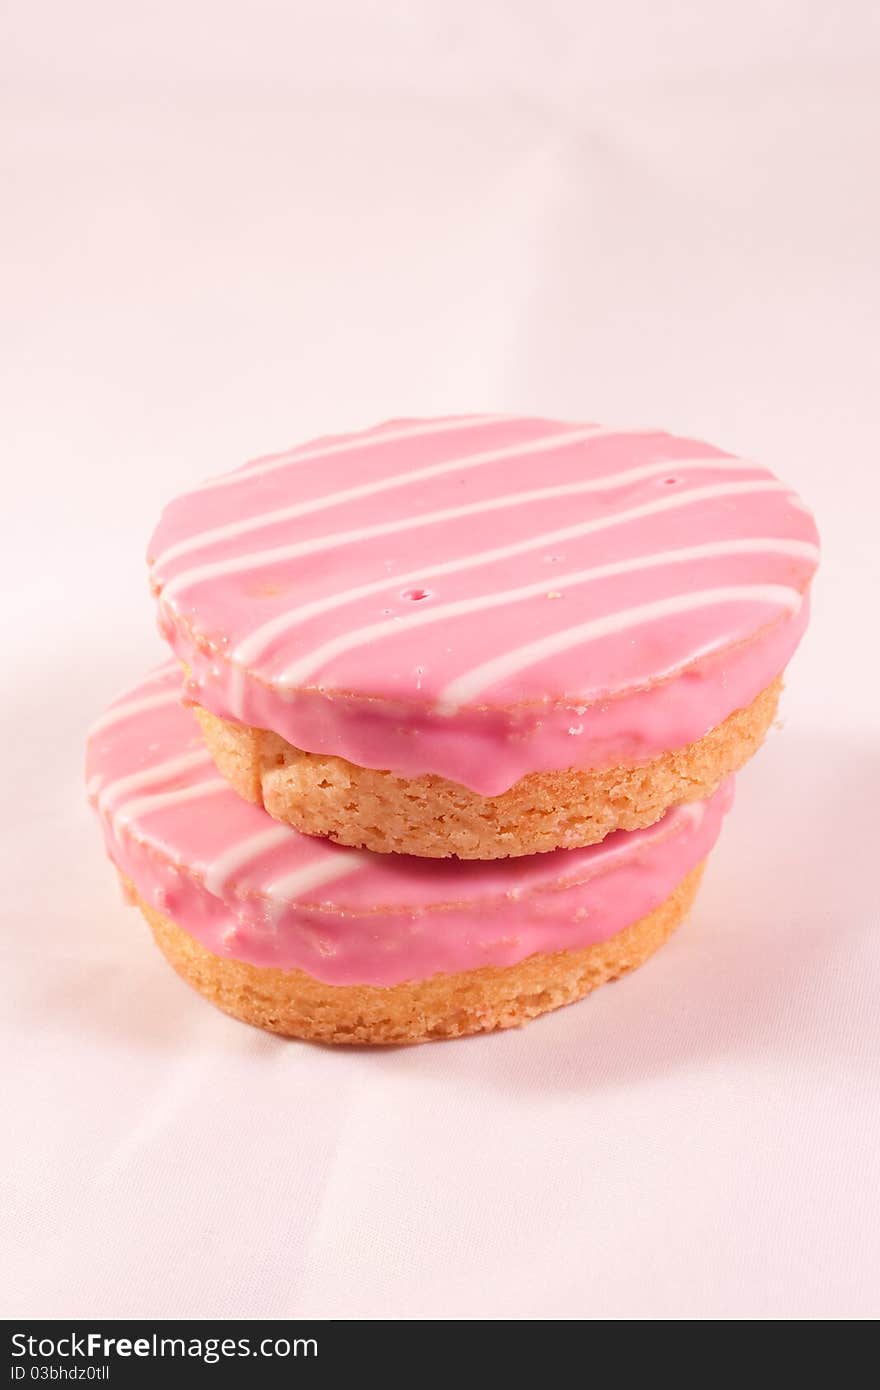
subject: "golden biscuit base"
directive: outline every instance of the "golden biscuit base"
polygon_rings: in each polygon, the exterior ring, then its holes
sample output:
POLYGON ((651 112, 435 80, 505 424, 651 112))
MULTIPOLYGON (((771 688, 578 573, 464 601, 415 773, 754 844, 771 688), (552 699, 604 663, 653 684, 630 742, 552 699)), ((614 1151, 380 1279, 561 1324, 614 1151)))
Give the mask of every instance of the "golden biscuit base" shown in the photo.
POLYGON ((668 939, 692 905, 705 865, 699 863, 658 907, 608 940, 579 950, 535 955, 507 968, 492 966, 384 987, 365 985, 331 986, 295 969, 265 968, 215 955, 174 922, 141 899, 132 885, 124 881, 128 894, 147 919, 160 949, 179 975, 226 1014, 276 1034, 332 1044, 410 1044, 520 1026, 532 1018, 582 998, 597 987, 638 967, 668 939))
POLYGON ((262 805, 271 816, 307 834, 326 837, 342 845, 432 858, 493 859, 591 845, 617 829, 632 830, 653 824, 673 805, 710 796, 725 777, 741 768, 758 749, 775 715, 783 680, 780 676, 748 706, 734 713, 699 740, 638 765, 624 765, 602 770, 571 769, 528 774, 502 795, 486 797, 438 775, 425 775, 410 779, 385 771, 362 768, 336 756, 311 754, 299 750, 278 735, 222 719, 194 705, 209 750, 221 774, 243 798, 262 805))

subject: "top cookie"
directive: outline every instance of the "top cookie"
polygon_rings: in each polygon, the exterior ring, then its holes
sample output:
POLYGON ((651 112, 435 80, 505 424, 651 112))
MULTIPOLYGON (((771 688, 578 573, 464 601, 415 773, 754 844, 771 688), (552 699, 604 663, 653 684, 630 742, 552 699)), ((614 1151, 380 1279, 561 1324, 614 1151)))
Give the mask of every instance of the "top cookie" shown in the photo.
POLYGON ((176 499, 166 508, 148 551, 162 630, 190 672, 190 696, 216 716, 273 732, 297 748, 412 778, 435 773, 485 796, 501 794, 528 773, 640 762, 700 738, 765 691, 786 665, 807 623, 807 589, 817 562, 817 529, 802 502, 766 469, 702 443, 655 431, 631 431, 524 418, 478 416, 389 422, 359 434, 324 438, 247 465, 176 499))

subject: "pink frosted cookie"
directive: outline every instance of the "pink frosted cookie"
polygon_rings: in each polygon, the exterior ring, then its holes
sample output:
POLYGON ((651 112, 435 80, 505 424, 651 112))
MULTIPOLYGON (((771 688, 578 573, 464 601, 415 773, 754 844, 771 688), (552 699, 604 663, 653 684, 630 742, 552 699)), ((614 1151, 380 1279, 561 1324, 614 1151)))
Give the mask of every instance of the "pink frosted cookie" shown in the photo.
POLYGON ((304 831, 375 850, 482 859, 588 845, 616 829, 650 825, 672 805, 708 795, 755 751, 774 716, 782 672, 807 625, 809 585, 818 560, 816 525, 799 499, 764 468, 702 443, 654 431, 628 431, 531 419, 476 417, 387 423, 362 434, 321 439, 215 479, 169 504, 150 544, 151 575, 164 634, 189 672, 188 692, 218 767, 239 793, 304 831))
POLYGON ((87 760, 88 791, 101 821, 108 853, 170 962, 193 985, 225 1011, 275 1032, 338 1042, 412 1042, 510 1026, 573 1000, 639 964, 667 938, 688 908, 733 791, 728 781, 711 798, 674 808, 648 830, 615 833, 599 845, 506 862, 463 864, 349 850, 278 824, 234 793, 218 775, 189 712, 180 706, 180 670, 165 666, 117 700, 91 730, 87 760))

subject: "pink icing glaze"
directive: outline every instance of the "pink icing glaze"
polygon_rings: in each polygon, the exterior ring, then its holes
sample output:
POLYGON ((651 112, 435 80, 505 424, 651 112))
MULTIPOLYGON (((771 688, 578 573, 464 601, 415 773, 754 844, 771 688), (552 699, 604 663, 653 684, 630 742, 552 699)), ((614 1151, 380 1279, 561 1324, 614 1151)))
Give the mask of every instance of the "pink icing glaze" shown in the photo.
POLYGON ((331 438, 247 466, 169 504, 150 545, 151 573, 163 633, 192 673, 187 695, 223 717, 274 730, 300 748, 407 775, 439 773, 484 794, 499 794, 528 772, 642 760, 700 737, 758 694, 783 670, 807 625, 808 587, 818 559, 816 527, 802 503, 766 470, 704 444, 656 432, 624 432, 531 419, 472 417, 452 420, 392 422, 360 435, 331 438))
POLYGON ((180 672, 167 665, 115 702, 91 732, 87 761, 89 793, 101 821, 109 856, 146 902, 153 904, 218 955, 281 968, 299 968, 330 984, 390 984, 489 965, 510 965, 534 953, 580 948, 606 939, 656 907, 713 846, 732 796, 732 780, 706 801, 674 809, 649 830, 615 833, 599 845, 506 861, 476 862, 436 861, 347 850, 276 823, 260 809, 240 799, 215 772, 191 715, 180 705, 180 672))

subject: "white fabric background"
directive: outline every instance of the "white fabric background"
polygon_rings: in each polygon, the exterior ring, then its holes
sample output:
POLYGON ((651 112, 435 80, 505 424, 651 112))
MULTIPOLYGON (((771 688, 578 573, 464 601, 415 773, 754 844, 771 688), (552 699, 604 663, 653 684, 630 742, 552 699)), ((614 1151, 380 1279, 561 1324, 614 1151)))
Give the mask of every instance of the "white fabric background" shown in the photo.
POLYGON ((360 3, 164 0, 149 6, 11 0, 3 32, 3 571, 3 1046, 7 1177, 2 1302, 6 1315, 705 1318, 874 1317, 880 1312, 880 960, 874 802, 879 775, 877 624, 880 26, 873 3, 721 3, 360 3), (398 415, 471 409, 669 425, 760 459, 797 485, 817 511, 826 547, 812 629, 791 670, 784 726, 748 771, 692 920, 643 972, 521 1032, 415 1050, 336 1052, 270 1039, 220 1016, 176 980, 118 896, 80 786, 83 730, 110 697, 160 655, 141 557, 162 501, 202 476, 309 435, 398 415))

